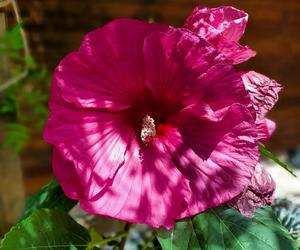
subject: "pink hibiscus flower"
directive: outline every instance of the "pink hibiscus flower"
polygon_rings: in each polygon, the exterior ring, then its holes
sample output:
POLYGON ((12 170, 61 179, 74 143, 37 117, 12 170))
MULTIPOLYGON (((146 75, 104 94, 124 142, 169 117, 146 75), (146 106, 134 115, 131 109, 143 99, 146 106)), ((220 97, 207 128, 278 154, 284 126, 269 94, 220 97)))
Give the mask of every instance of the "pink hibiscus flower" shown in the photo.
MULTIPOLYGON (((233 52, 230 57, 220 47, 221 41, 216 45, 210 39, 211 29, 204 29, 209 33, 204 36, 186 28, 178 29, 168 26, 127 19, 120 19, 111 22, 103 27, 87 34, 78 51, 71 53, 62 60, 55 71, 51 87, 50 116, 45 129, 44 137, 47 142, 54 145, 53 158, 53 171, 67 196, 79 201, 82 208, 90 213, 108 216, 135 223, 145 223, 156 228, 161 227, 172 228, 175 220, 190 216, 227 202, 243 192, 248 186, 259 160, 258 143, 268 138, 272 131, 264 116, 277 100, 278 84, 255 72, 240 73, 234 67, 233 52), (271 98, 262 98, 266 93, 271 98)), ((215 29, 226 45, 231 40, 237 40, 239 35, 245 27, 246 20, 241 17, 243 25, 222 25, 222 22, 233 23, 237 17, 224 15, 218 19, 219 25, 215 25, 215 29)), ((207 13, 215 13, 217 9, 205 9, 207 13)), ((227 7, 218 9, 225 12, 227 7)), ((195 21, 202 18, 200 14, 195 21)))

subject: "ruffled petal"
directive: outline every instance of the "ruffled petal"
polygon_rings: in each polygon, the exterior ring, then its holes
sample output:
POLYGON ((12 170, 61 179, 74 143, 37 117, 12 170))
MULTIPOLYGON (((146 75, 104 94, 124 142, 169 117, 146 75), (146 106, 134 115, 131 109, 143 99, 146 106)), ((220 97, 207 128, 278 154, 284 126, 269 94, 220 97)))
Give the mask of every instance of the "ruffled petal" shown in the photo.
POLYGON ((274 199, 275 183, 270 174, 266 170, 262 169, 260 165, 258 165, 249 185, 246 190, 229 202, 229 205, 235 208, 240 211, 240 213, 247 217, 251 217, 255 214, 256 209, 265 205, 271 205, 274 199))
POLYGON ((269 139, 275 130, 276 128, 276 124, 272 120, 266 119, 262 119, 256 123, 257 127, 257 140, 262 143, 266 143, 269 139))
MULTIPOLYGON (((188 18, 186 22, 186 26, 195 28, 201 29, 201 23, 206 23, 213 27, 217 31, 222 34, 227 40, 234 41, 238 42, 244 33, 248 20, 248 14, 245 12, 229 6, 214 8, 209 8, 198 6, 193 10, 192 14, 188 18)), ((209 35, 203 32, 201 35, 209 35)))
POLYGON ((80 200, 80 204, 83 209, 91 213, 107 216, 135 223, 145 223, 155 228, 164 227, 169 229, 173 227, 176 218, 179 213, 186 204, 184 202, 183 191, 186 187, 187 181, 181 173, 176 168, 160 140, 156 140, 150 147, 141 147, 134 141, 131 142, 131 147, 126 153, 125 165, 121 168, 111 184, 104 191, 99 193, 94 199, 84 199, 80 200))
POLYGON ((79 107, 108 109, 111 110, 121 110, 129 107, 134 100, 134 98, 140 94, 144 87, 144 71, 142 55, 142 49, 144 38, 150 33, 156 31, 164 31, 169 27, 157 24, 151 24, 137 20, 123 19, 119 19, 109 23, 103 27, 89 33, 85 37, 79 50, 68 55, 61 61, 55 72, 54 77, 62 91, 62 96, 66 101, 74 103, 79 107))
MULTIPOLYGON (((207 42, 198 36, 184 29, 173 29, 166 33, 151 33, 145 40, 143 53, 145 62, 146 72, 146 78, 145 82, 152 92, 157 101, 163 100, 174 105, 178 103, 183 107, 199 102, 204 102, 210 105, 213 110, 224 108, 236 103, 240 103, 246 106, 250 109, 253 109, 251 101, 239 73, 236 72, 230 62, 207 42)), ((254 117, 256 112, 253 110, 254 117)))
POLYGON ((251 115, 242 105, 233 105, 223 117, 220 121, 203 121, 189 113, 181 113, 178 117, 174 117, 172 121, 172 126, 178 128, 179 133, 175 134, 171 141, 167 146, 170 153, 177 167, 190 182, 191 193, 185 195, 188 206, 178 217, 179 218, 190 216, 221 204, 228 201, 243 191, 248 184, 253 174, 259 159, 259 155, 256 140, 256 132, 255 124, 251 115))
POLYGON ((253 71, 248 71, 250 72, 242 73, 242 78, 245 85, 250 95, 252 102, 257 114, 257 120, 264 118, 267 112, 270 111, 277 101, 279 92, 283 87, 275 81, 270 79, 262 74, 257 73, 253 71))
POLYGON ((188 18, 185 23, 185 27, 196 33, 208 41, 220 51, 229 59, 233 61, 236 64, 243 62, 256 55, 256 53, 247 46, 242 46, 237 43, 241 37, 244 33, 248 20, 248 14, 243 11, 230 7, 209 8, 201 7, 196 7, 188 18))
POLYGON ((219 35, 214 38, 210 39, 209 38, 209 42, 217 48, 226 58, 230 60, 235 64, 239 64, 248 60, 256 55, 256 54, 257 53, 247 46, 243 46, 235 42, 230 41, 225 39, 223 36, 219 35))

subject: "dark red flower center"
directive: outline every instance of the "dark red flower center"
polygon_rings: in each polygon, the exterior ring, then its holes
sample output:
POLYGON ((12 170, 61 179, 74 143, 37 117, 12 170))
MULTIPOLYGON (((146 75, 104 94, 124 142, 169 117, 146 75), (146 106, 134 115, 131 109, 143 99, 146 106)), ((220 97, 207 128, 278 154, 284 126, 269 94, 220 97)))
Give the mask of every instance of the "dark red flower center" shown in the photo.
POLYGON ((126 114, 126 120, 132 127, 135 132, 136 136, 140 142, 144 145, 148 146, 156 136, 166 132, 165 129, 161 130, 160 128, 165 127, 170 125, 169 122, 170 118, 180 111, 184 106, 174 98, 155 98, 150 91, 151 90, 146 89, 140 96, 136 98, 133 102, 132 108, 129 109, 126 114))

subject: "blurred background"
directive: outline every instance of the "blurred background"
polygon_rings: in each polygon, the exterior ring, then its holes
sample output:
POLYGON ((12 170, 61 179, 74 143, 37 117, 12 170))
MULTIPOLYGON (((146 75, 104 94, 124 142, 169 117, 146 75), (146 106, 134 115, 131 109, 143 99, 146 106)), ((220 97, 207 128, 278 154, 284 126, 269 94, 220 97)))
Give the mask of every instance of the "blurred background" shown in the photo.
MULTIPOLYGON (((277 124, 277 129, 267 147, 272 151, 280 155, 292 165, 300 167, 300 76, 300 0, 222 0, 205 0, 201 1, 185 0, 36 0, 28 0, 10 1, 0 0, 0 145, 1 149, 0 158, 0 232, 5 230, 17 217, 25 197, 35 192, 51 178, 51 148, 42 141, 42 129, 47 116, 47 105, 49 86, 51 79, 51 73, 61 58, 71 51, 78 49, 84 34, 116 18, 127 17, 148 20, 153 20, 180 27, 196 5, 214 6, 229 5, 242 9, 249 13, 250 18, 246 33, 241 43, 250 45, 251 48, 257 51, 257 56, 238 67, 247 70, 252 69, 275 79, 284 86, 278 103, 269 115, 277 124), (16 23, 18 18, 22 19, 25 34, 16 23)), ((285 181, 283 185, 289 185, 285 181)))

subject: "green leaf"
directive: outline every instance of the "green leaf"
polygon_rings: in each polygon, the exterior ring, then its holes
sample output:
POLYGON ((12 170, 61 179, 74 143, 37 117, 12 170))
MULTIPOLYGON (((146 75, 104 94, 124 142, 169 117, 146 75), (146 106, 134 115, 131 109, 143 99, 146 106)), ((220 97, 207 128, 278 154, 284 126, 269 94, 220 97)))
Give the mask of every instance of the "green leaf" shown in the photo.
POLYGON ((90 232, 91 241, 89 243, 87 247, 87 250, 94 249, 97 244, 102 241, 103 241, 103 236, 98 233, 93 227, 90 232))
POLYGON ((90 240, 89 232, 83 227, 77 223, 66 213, 60 210, 41 209, 34 212, 31 216, 14 226, 5 236, 1 243, 0 250, 49 250, 72 250, 70 249, 84 250, 90 240))
POLYGON ((264 156, 270 159, 276 163, 287 171, 295 177, 297 177, 293 172, 288 165, 280 160, 272 153, 266 149, 265 145, 264 145, 260 143, 259 146, 260 153, 264 156))
POLYGON ((122 238, 127 236, 127 232, 124 232, 120 234, 113 236, 109 237, 105 237, 97 232, 94 228, 90 232, 91 241, 89 243, 86 250, 95 250, 102 249, 102 247, 106 246, 119 245, 122 238))
POLYGON ((204 213, 202 213, 189 220, 177 222, 175 228, 167 234, 162 234, 158 231, 158 238, 163 250, 188 250, 192 249, 219 250, 297 250, 296 242, 291 237, 288 232, 279 222, 271 209, 266 207, 258 209, 254 218, 247 218, 240 214, 237 210, 223 206, 215 209, 211 209, 204 213))
POLYGON ((23 219, 27 217, 31 214, 36 210, 42 208, 58 209, 67 212, 74 207, 77 203, 77 201, 69 199, 63 192, 60 186, 57 181, 53 177, 52 180, 37 193, 33 195, 27 199, 25 209, 21 219, 23 219))
POLYGON ((93 227, 90 232, 91 239, 91 243, 93 244, 99 242, 99 241, 103 240, 103 236, 98 233, 93 227))
POLYGON ((177 222, 175 226, 172 230, 168 231, 168 230, 162 228, 157 231, 158 235, 158 240, 163 250, 167 250, 171 249, 176 250, 189 250, 196 249, 194 250, 202 249, 197 238, 195 231, 194 226, 191 220, 187 219, 188 220, 177 222))
POLYGON ((5 114, 12 114, 16 113, 16 106, 14 100, 10 98, 6 98, 7 97, 3 98, 0 98, 0 115, 5 114))

